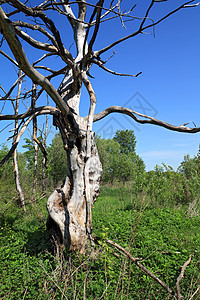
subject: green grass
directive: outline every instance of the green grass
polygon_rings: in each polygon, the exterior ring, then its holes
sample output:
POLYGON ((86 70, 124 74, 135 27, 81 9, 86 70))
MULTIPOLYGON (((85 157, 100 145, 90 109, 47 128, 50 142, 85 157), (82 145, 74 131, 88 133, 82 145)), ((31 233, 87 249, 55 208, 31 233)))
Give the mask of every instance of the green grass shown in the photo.
MULTIPOLYGON (((187 268, 182 285, 182 291, 187 294, 193 276, 197 278, 200 270, 200 217, 194 217, 192 218, 186 214, 184 209, 168 208, 157 208, 151 205, 150 200, 144 195, 131 200, 127 190, 122 193, 116 189, 104 189, 103 194, 99 200, 95 205, 93 216, 93 221, 95 225, 94 232, 97 235, 102 235, 116 242, 130 251, 134 257, 143 258, 145 265, 161 279, 165 281, 172 289, 175 286, 176 280, 180 272, 180 268, 191 254, 192 256, 192 262, 187 268)), ((125 274, 133 276, 137 273, 139 274, 136 283, 128 293, 133 297, 132 292, 136 292, 138 284, 138 295, 144 283, 146 288, 146 284, 153 281, 137 270, 132 265, 132 269, 133 274, 125 274)), ((116 262, 112 262, 111 270, 116 264, 116 269, 120 270, 120 264, 116 262)), ((156 290, 160 288, 156 286, 155 291, 152 287, 152 293, 156 296, 156 290)), ((147 299, 141 298, 135 294, 133 299, 147 299)), ((162 299, 161 293, 156 299, 162 299)))
MULTIPOLYGON (((130 251, 133 256, 142 259, 142 263, 169 286, 174 289, 177 277, 180 273, 180 268, 192 254, 192 259, 181 282, 181 289, 184 299, 188 299, 197 289, 200 282, 200 216, 191 217, 190 213, 185 213, 186 207, 157 207, 145 193, 136 196, 132 194, 130 188, 113 188, 104 186, 101 191, 101 195, 95 204, 93 210, 93 229, 94 235, 100 237, 100 244, 93 252, 82 256, 77 253, 63 254, 59 253, 55 254, 49 241, 50 237, 45 226, 47 217, 46 204, 47 199, 41 199, 37 203, 28 205, 26 215, 13 201, 5 207, 5 203, 0 203, 2 210, 0 217, 0 299, 84 299, 134 299, 168 299, 168 295, 160 286, 147 276, 135 265, 128 260, 126 256, 106 244, 104 240, 108 238, 116 242, 130 251)), ((198 299, 198 292, 192 299, 198 299)))

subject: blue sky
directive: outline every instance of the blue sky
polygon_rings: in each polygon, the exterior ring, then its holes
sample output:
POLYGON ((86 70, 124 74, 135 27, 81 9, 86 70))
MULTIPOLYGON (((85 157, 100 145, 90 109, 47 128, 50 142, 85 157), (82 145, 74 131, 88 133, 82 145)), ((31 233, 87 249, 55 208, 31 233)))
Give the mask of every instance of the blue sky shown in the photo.
MULTIPOLYGON (((139 112, 145 113, 175 125, 181 125, 188 121, 192 127, 193 123, 200 127, 200 60, 199 56, 200 50, 200 7, 184 9, 169 18, 155 28, 155 38, 150 29, 146 35, 145 33, 113 48, 116 54, 109 60, 106 66, 118 72, 134 74, 143 71, 138 78, 117 77, 107 73, 94 66, 91 70, 91 74, 95 77, 92 82, 97 98, 96 113, 112 105, 117 105, 131 107, 139 112)), ((137 153, 143 158, 147 170, 153 169, 156 164, 160 165, 164 162, 176 169, 187 153, 192 156, 197 153, 200 142, 200 133, 194 134, 186 134, 174 132, 151 125, 139 125, 129 118, 118 114, 113 114, 94 124, 94 130, 103 137, 111 138, 116 130, 123 129, 133 129, 137 139, 137 153)), ((116 39, 133 31, 137 23, 129 22, 125 24, 127 28, 123 29, 118 19, 113 22, 103 23, 94 47, 96 51, 116 39)), ((13 67, 0 55, 1 70, 0 75, 0 82, 5 89, 17 79, 13 67)), ((167 2, 157 3, 151 17, 155 20, 167 11, 183 3, 183 1, 171 0, 167 2)), ((88 96, 83 89, 81 104, 81 114, 85 115, 88 110, 88 96)), ((61 32, 67 48, 69 33, 64 30, 63 19, 57 21, 58 27, 62 26, 61 32)), ((27 55, 31 62, 42 54, 34 54, 30 47, 26 47, 27 55)), ((141 17, 145 8, 145 1, 140 1, 135 13, 141 17)), ((0 144, 6 141, 6 136, 11 134, 4 130, 0 135, 0 144)), ((63 66, 60 61, 55 59, 50 62, 55 69, 63 66)), ((104 60, 112 54, 112 50, 103 56, 104 60)), ((40 101, 43 105, 47 102, 44 95, 40 101)), ((49 142, 56 130, 52 127, 49 142)), ((11 109, 7 104, 4 113, 8 113, 11 109)), ((58 87, 61 78, 53 83, 58 87)), ((0 131, 5 127, 0 123, 0 131)), ((7 129, 13 129, 12 125, 7 129)))
MULTIPOLYGON (((97 97, 99 98, 97 109, 99 111, 103 109, 108 105, 130 105, 140 112, 146 113, 157 118, 176 125, 182 125, 183 123, 191 121, 190 126, 193 126, 192 122, 200 127, 200 60, 199 56, 200 50, 200 7, 185 9, 172 16, 167 20, 157 26, 155 30, 155 38, 151 35, 143 35, 129 41, 114 50, 118 53, 109 63, 109 68, 126 73, 135 74, 142 71, 142 74, 136 78, 119 78, 104 74, 105 83, 102 88, 98 87, 97 97)), ((129 119, 123 116, 119 118, 118 114, 113 114, 106 130, 103 131, 103 125, 109 122, 108 119, 101 121, 102 124, 95 125, 96 131, 100 130, 99 134, 105 135, 115 129, 126 128, 134 130, 137 138, 137 152, 144 160, 148 170, 153 169, 156 164, 166 163, 176 169, 182 160, 185 154, 196 155, 200 142, 200 133, 193 135, 174 132, 151 125, 140 125, 129 119)), ((162 13, 162 6, 160 2, 159 13, 162 13)), ((173 1, 179 4, 180 1, 173 1)))

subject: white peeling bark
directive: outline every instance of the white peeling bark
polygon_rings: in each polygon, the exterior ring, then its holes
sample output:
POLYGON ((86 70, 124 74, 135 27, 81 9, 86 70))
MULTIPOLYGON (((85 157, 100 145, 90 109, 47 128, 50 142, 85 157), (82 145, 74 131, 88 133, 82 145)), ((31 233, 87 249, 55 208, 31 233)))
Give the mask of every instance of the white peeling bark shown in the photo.
MULTIPOLYGON (((17 149, 15 149, 13 155, 14 174, 15 180, 16 189, 20 199, 21 204, 25 212, 26 212, 25 201, 24 195, 20 182, 19 168, 18 164, 17 153, 17 149)), ((13 102, 13 106, 15 110, 15 114, 18 115, 19 111, 19 100, 21 92, 22 82, 22 78, 19 81, 16 101, 15 105, 13 102)), ((13 140, 13 144, 15 143, 17 134, 18 134, 19 123, 17 119, 15 121, 15 134, 13 140)), ((22 77, 22 71, 20 70, 18 75, 20 79, 21 76, 22 77)))
POLYGON ((34 160, 34 172, 33 187, 33 193, 32 200, 35 200, 36 193, 37 179, 37 175, 38 159, 38 149, 39 151, 37 143, 34 140, 34 153, 35 151, 34 160))
POLYGON ((21 204, 25 212, 26 212, 25 201, 23 190, 22 190, 20 182, 19 170, 18 163, 17 155, 17 151, 16 148, 13 154, 13 158, 14 170, 15 181, 16 189, 20 199, 21 204))
POLYGON ((58 90, 61 96, 71 109, 73 116, 67 119, 68 129, 62 119, 54 120, 56 125, 60 128, 65 148, 67 152, 67 162, 68 170, 64 186, 60 189, 55 190, 53 194, 49 197, 47 205, 50 217, 48 224, 55 232, 55 223, 59 228, 60 236, 56 233, 59 238, 61 243, 65 245, 67 249, 73 250, 77 249, 84 254, 87 245, 88 237, 92 244, 92 232, 91 209, 99 194, 102 169, 95 143, 94 133, 92 131, 92 121, 89 126, 88 121, 79 116, 79 109, 81 90, 81 83, 80 79, 76 79, 72 71, 67 71, 64 79, 58 90))
POLYGON ((92 241, 91 209, 99 194, 100 188, 100 180, 102 171, 102 167, 98 155, 97 149, 95 143, 95 138, 93 133, 91 133, 91 140, 90 157, 87 157, 87 137, 86 133, 87 123, 83 124, 83 118, 78 118, 81 122, 80 127, 79 136, 72 134, 68 135, 65 147, 67 149, 68 165, 68 171, 64 186, 60 189, 55 190, 53 194, 49 197, 47 205, 50 217, 59 227, 62 238, 61 241, 69 250, 73 250, 77 249, 81 252, 84 253, 87 246, 88 236, 90 241, 92 241), (83 129, 85 126, 85 132, 83 129))
POLYGON ((62 96, 62 98, 67 105, 71 108, 75 114, 79 115, 79 108, 81 92, 81 84, 77 79, 77 82, 75 83, 72 69, 69 69, 66 74, 58 90, 59 90, 59 92, 62 96))

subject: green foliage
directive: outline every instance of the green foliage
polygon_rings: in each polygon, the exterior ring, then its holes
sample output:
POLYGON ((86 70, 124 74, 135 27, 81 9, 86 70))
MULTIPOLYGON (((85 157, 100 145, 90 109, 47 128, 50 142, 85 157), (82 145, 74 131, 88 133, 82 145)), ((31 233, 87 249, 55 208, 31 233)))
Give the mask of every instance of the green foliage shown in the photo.
POLYGON ((63 143, 61 137, 61 135, 57 133, 53 139, 51 144, 48 148, 48 165, 47 169, 48 175, 53 181, 55 187, 57 184, 65 179, 67 172, 67 157, 65 149, 64 151, 63 143))
POLYGON ((133 130, 117 130, 113 139, 115 141, 120 145, 120 152, 126 154, 130 154, 135 153, 136 142, 136 138, 133 130))
POLYGON ((199 216, 190 218, 183 208, 175 208, 155 207, 146 193, 131 196, 132 186, 121 188, 103 186, 101 195, 93 209, 93 223, 94 235, 100 237, 100 245, 93 250, 92 254, 89 252, 82 256, 77 253, 54 253, 52 247, 49 242, 50 238, 45 226, 47 216, 46 205, 46 199, 42 199, 37 203, 28 205, 26 214, 14 203, 8 206, 6 213, 1 212, 0 219, 0 267, 1 271, 0 284, 0 299, 74 299, 113 299, 164 299, 168 300, 168 294, 156 283, 123 255, 106 243, 105 238, 113 240, 130 251, 134 257, 143 258, 142 263, 158 277, 173 289, 181 267, 191 254, 193 259, 186 270, 181 283, 181 291, 185 300, 195 292, 199 283, 200 263, 200 234, 199 230, 200 222, 199 216))
POLYGON ((32 170, 34 169, 34 163, 35 151, 33 141, 27 138, 24 139, 25 143, 22 147, 26 149, 26 153, 25 151, 24 156, 26 157, 27 163, 27 169, 32 170))
POLYGON ((116 176, 117 169, 119 168, 118 160, 120 153, 120 146, 116 141, 109 139, 108 140, 97 137, 96 139, 100 160, 102 164, 103 170, 103 175, 102 179, 104 182, 108 182, 113 183, 116 176))
POLYGON ((102 182, 108 182, 112 184, 116 181, 122 181, 124 184, 126 181, 133 180, 138 181, 139 177, 141 179, 143 172, 144 174, 145 167, 144 163, 140 157, 135 153, 136 139, 133 130, 121 130, 117 131, 113 139, 102 139, 99 137, 96 138, 96 141, 100 158, 103 167, 103 171, 102 182))
POLYGON ((50 272, 49 257, 45 252, 45 248, 50 247, 49 240, 49 235, 45 228, 45 223, 47 216, 45 205, 46 199, 38 203, 38 208, 34 204, 27 206, 28 213, 24 215, 23 211, 13 202, 10 206, 6 206, 6 214, 4 209, 0 216, 0 241, 1 245, 0 250, 0 267, 1 271, 0 284, 0 299, 23 299, 26 295, 26 299, 48 299, 48 297, 41 297, 41 288, 44 281, 44 273, 40 265, 41 261, 50 272), (40 206, 40 216, 37 215, 37 211, 40 206))
MULTIPOLYGON (((3 177, 5 178, 9 176, 12 171, 12 159, 9 159, 0 169, 0 178, 3 177)), ((2 145, 1 149, 0 150, 0 161, 6 156, 9 150, 8 149, 6 145, 2 145)))
POLYGON ((168 207, 172 205, 176 206, 179 205, 183 205, 195 202, 199 203, 200 195, 200 163, 199 152, 193 159, 189 155, 185 156, 183 161, 180 165, 177 172, 171 167, 167 166, 163 163, 162 166, 155 166, 154 170, 146 173, 144 177, 143 183, 143 187, 145 187, 148 194, 155 206, 159 205, 168 207))
POLYGON ((185 154, 184 159, 181 163, 178 169, 178 172, 185 174, 185 175, 187 178, 188 179, 193 179, 198 176, 200 176, 200 145, 199 148, 197 155, 192 158, 191 159, 190 155, 186 155, 185 154))
POLYGON ((186 177, 188 189, 190 194, 190 200, 194 200, 194 199, 199 197, 200 195, 200 151, 198 151, 198 154, 192 158, 188 155, 185 156, 183 161, 181 163, 179 168, 178 169, 178 173, 182 174, 186 177))
MULTIPOLYGON (((181 287, 186 300, 190 289, 197 289, 198 283, 195 287, 190 285, 192 277, 198 278, 197 282, 199 283, 199 277, 200 266, 199 262, 200 256, 200 235, 199 231, 200 219, 199 217, 190 218, 185 214, 183 209, 167 208, 156 208, 147 195, 144 194, 133 199, 130 198, 130 189, 124 189, 123 198, 121 195, 122 189, 104 187, 103 194, 95 206, 93 213, 94 229, 96 235, 104 234, 108 238, 116 242, 130 251, 134 257, 144 258, 142 263, 172 288, 174 287, 177 278, 180 273, 180 268, 192 253, 193 255, 191 264, 187 267, 181 287)), ((130 265, 127 260, 121 256, 117 260, 115 256, 109 264, 115 278, 118 283, 118 297, 124 297, 128 290, 129 299, 168 299, 166 293, 162 291, 158 285, 153 283, 151 278, 145 275, 134 265, 130 265), (116 279, 116 272, 120 278, 120 269, 121 271, 121 278, 116 279), (130 279, 130 285, 127 284, 130 279)), ((110 280, 113 280, 111 275, 110 280)))
MULTIPOLYGON (((17 195, 15 190, 14 169, 12 157, 8 159, 8 161, 1 167, 0 168, 0 195, 1 193, 0 209, 2 204, 5 204, 11 201, 13 197, 17 199, 17 195)), ((25 161, 24 156, 18 153, 18 164, 21 172, 23 173, 25 168, 25 161)), ((6 156, 9 150, 8 149, 4 144, 0 150, 0 161, 6 156)))
POLYGON ((190 187, 189 183, 185 175, 180 173, 175 172, 172 168, 168 167, 164 164, 161 166, 156 166, 153 171, 148 172, 145 177, 145 184, 147 188, 147 192, 155 206, 159 205, 169 207, 167 206, 182 204, 187 204, 192 201, 192 191, 190 187))
MULTIPOLYGON (((67 171, 67 159, 66 152, 63 147, 63 143, 60 134, 56 134, 51 143, 47 148, 47 153, 46 176, 46 182, 48 186, 53 186, 55 187, 62 182, 65 178, 67 171)), ((35 150, 33 142, 29 139, 25 137, 25 145, 22 147, 27 150, 21 155, 24 160, 25 171, 21 173, 22 177, 22 184, 25 190, 27 186, 32 186, 34 171, 35 150)), ((41 185, 42 179, 42 165, 43 155, 39 147, 38 150, 38 155, 37 174, 38 188, 36 189, 40 192, 42 184, 41 185)), ((42 137, 37 138, 42 142, 42 137)))

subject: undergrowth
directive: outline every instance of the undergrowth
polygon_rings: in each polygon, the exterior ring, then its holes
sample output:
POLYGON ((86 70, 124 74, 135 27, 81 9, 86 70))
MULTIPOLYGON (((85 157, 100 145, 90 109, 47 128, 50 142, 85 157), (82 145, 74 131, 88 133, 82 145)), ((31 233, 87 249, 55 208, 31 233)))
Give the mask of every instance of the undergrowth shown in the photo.
POLYGON ((197 214, 192 214, 191 204, 185 205, 172 205, 167 207, 157 204, 144 192, 136 194, 131 192, 131 188, 122 188, 103 186, 100 196, 93 209, 93 233, 97 238, 99 245, 84 255, 73 253, 60 252, 59 248, 52 247, 51 238, 46 228, 47 211, 46 206, 47 198, 43 198, 34 203, 27 205, 27 213, 23 213, 14 200, 10 202, 1 201, 0 228, 0 268, 1 272, 0 281, 0 299, 146 299, 169 299, 168 293, 157 283, 144 273, 123 254, 110 246, 104 241, 107 239, 113 240, 129 251, 133 257, 137 258, 152 272, 174 290, 177 278, 180 273, 180 267, 192 256, 191 262, 186 268, 184 277, 181 281, 180 288, 184 299, 198 299, 200 295, 199 287, 200 283, 200 218, 196 209, 197 214))

